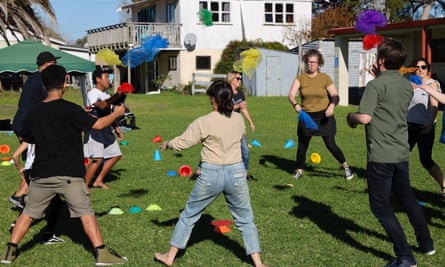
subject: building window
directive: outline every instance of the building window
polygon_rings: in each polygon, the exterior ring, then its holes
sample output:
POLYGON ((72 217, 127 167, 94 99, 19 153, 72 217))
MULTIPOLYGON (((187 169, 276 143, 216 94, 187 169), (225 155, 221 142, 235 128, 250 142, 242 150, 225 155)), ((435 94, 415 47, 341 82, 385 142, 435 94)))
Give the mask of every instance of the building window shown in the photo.
POLYGON ((200 1, 199 4, 199 8, 202 9, 206 9, 212 12, 212 19, 213 23, 230 23, 230 2, 228 1, 215 0, 211 1, 200 1))
POLYGON ((211 68, 211 57, 209 56, 196 56, 196 69, 199 70, 210 70, 211 68))
POLYGON ((264 5, 265 23, 268 24, 293 24, 294 22, 294 4, 292 3, 265 3, 264 5))
POLYGON ((175 3, 171 2, 172 3, 167 3, 166 8, 167 15, 166 13, 167 20, 167 23, 174 24, 175 22, 175 10, 176 6, 175 3))
POLYGON ((168 70, 171 71, 177 70, 177 57, 175 56, 169 56, 168 59, 168 70))
POLYGON ((156 22, 156 8, 155 6, 151 6, 140 10, 137 12, 138 20, 138 22, 156 22))

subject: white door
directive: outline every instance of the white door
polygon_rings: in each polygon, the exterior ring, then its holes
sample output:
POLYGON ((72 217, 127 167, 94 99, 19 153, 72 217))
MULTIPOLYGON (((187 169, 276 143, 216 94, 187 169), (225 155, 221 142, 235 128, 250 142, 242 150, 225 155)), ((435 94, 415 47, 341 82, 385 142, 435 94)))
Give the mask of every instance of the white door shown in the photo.
POLYGON ((280 57, 274 56, 267 56, 266 59, 266 96, 281 96, 281 61, 280 57))

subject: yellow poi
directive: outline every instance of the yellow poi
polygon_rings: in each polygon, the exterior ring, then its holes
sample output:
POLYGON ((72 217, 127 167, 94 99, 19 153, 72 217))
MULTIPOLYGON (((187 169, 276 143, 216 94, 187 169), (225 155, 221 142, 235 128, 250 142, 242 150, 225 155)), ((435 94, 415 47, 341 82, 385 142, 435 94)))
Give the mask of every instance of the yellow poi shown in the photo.
POLYGON ((233 69, 239 72, 242 72, 244 76, 245 75, 250 79, 251 79, 259 63, 261 62, 262 58, 261 52, 257 49, 253 48, 251 48, 240 53, 240 60, 234 62, 233 65, 233 69))

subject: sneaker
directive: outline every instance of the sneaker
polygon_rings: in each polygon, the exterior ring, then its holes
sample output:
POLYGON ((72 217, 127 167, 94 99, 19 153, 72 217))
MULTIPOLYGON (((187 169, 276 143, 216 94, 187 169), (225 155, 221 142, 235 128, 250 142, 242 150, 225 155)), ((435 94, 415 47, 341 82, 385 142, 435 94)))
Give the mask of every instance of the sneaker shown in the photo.
POLYGON ((16 258, 18 254, 18 250, 17 245, 16 245, 9 243, 8 242, 6 249, 6 250, 0 262, 4 264, 9 264, 13 262, 16 258))
POLYGON ((51 234, 47 236, 42 242, 42 244, 49 245, 53 244, 62 243, 66 241, 58 237, 54 234, 51 234))
POLYGON ((24 198, 24 196, 15 196, 16 192, 14 192, 8 199, 10 203, 14 205, 14 206, 18 208, 23 209, 25 205, 24 198))
POLYGON ((426 255, 430 256, 435 254, 436 252, 433 246, 429 245, 427 246, 419 246, 419 250, 425 255, 426 255))
POLYGON ((424 251, 423 253, 428 256, 434 255, 436 252, 433 248, 432 250, 424 251))
POLYGON ((15 226, 15 220, 13 223, 12 222, 8 228, 8 230, 11 234, 12 233, 15 226))
POLYGON ((117 264, 123 264, 127 262, 129 260, 125 257, 121 256, 111 248, 104 248, 106 247, 102 248, 96 249, 96 261, 95 266, 107 266, 117 264))
POLYGON ((345 179, 347 180, 351 180, 354 176, 350 168, 349 167, 345 167, 347 168, 344 168, 345 175, 345 179))
POLYGON ((302 175, 302 172, 298 172, 298 170, 295 175, 292 177, 295 179, 300 179, 298 178, 302 177, 303 173, 302 175))
POLYGON ((396 259, 390 264, 383 267, 417 267, 415 261, 413 261, 405 259, 396 259))
POLYGON ((256 180, 256 178, 249 174, 249 176, 248 174, 246 178, 248 181, 252 181, 256 180))

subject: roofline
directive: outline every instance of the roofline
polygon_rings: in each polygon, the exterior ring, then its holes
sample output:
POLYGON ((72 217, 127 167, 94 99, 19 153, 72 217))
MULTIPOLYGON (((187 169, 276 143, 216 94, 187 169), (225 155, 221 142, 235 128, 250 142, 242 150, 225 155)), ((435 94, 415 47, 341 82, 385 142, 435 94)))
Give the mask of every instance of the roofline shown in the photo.
MULTIPOLYGON (((435 26, 443 26, 445 23, 445 18, 437 18, 435 19, 422 20, 407 22, 403 22, 387 24, 385 27, 379 28, 375 32, 380 33, 387 31, 394 30, 411 30, 414 28, 431 28, 435 26)), ((335 28, 330 30, 329 32, 332 36, 339 35, 349 35, 360 36, 366 34, 357 31, 356 27, 344 27, 342 28, 335 28)))
POLYGON ((147 0, 143 1, 140 1, 124 5, 120 6, 120 9, 127 9, 140 6, 143 6, 151 2, 155 3, 155 1, 151 0, 147 0))

